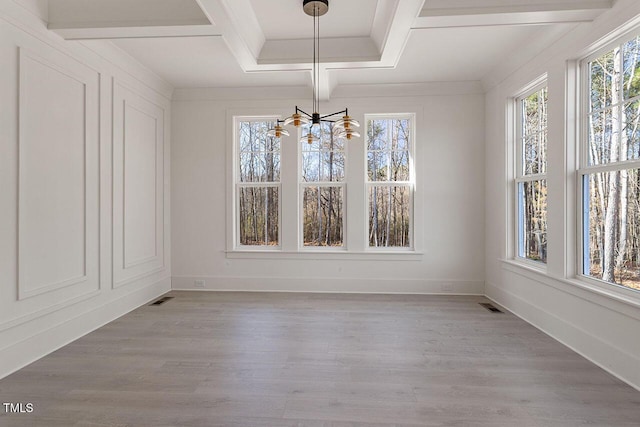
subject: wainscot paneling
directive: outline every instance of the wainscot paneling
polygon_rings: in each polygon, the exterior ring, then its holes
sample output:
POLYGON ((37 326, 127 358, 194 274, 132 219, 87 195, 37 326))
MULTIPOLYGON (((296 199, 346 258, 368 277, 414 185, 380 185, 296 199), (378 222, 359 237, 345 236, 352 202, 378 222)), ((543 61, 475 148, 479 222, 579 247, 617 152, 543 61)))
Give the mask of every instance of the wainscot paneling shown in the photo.
POLYGON ((67 42, 48 30, 41 16, 34 15, 45 2, 38 0, 0 1, 0 251, 0 378, 5 376, 169 290, 171 286, 170 273, 169 147, 171 86, 107 41, 67 42))
POLYGON ((88 292, 98 288, 99 241, 98 212, 99 177, 98 132, 99 74, 77 62, 69 61, 61 54, 55 51, 35 52, 20 47, 19 51, 18 176, 18 299, 30 298, 66 287, 80 285, 88 292))
POLYGON ((113 194, 113 288, 119 287, 164 268, 164 119, 164 108, 143 97, 127 86, 114 80, 113 85, 113 151, 114 155, 113 194))

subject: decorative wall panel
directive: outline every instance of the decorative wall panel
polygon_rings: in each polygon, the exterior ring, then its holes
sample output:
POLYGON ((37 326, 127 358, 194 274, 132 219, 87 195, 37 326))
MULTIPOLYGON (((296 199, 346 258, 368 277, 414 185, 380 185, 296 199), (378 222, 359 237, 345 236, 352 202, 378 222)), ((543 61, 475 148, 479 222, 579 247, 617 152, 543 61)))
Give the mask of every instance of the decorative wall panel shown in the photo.
POLYGON ((113 287, 117 288, 139 278, 161 270, 164 266, 164 181, 163 177, 164 117, 164 108, 141 96, 126 86, 114 80, 113 154, 114 152, 113 199, 113 287))
POLYGON ((23 299, 88 281, 92 287, 97 284, 98 266, 98 166, 98 74, 77 63, 66 61, 59 54, 47 59, 24 49, 20 49, 19 73, 18 212, 18 299, 23 299))

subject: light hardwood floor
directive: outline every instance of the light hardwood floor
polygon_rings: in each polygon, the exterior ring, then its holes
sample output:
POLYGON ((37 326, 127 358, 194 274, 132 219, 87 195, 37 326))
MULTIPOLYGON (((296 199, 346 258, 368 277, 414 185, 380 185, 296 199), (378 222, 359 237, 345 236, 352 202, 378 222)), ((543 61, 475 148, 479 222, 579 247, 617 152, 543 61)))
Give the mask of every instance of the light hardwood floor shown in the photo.
POLYGON ((0 381, 0 399, 4 402, 33 402, 33 414, 7 415, 0 411, 0 426, 93 427, 259 426, 264 427, 293 426, 512 426, 640 426, 640 393, 511 314, 494 314, 479 305, 483 297, 306 294, 171 292, 175 298, 160 306, 144 306, 0 381))

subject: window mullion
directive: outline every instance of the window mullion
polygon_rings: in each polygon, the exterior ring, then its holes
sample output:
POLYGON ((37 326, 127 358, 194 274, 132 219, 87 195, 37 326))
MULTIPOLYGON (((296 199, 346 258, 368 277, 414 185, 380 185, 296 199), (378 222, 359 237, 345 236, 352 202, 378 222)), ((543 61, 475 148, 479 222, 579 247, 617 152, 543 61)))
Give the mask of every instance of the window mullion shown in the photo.
POLYGON ((521 177, 517 177, 515 180, 517 183, 528 182, 538 181, 547 179, 547 174, 537 174, 533 175, 526 175, 521 177))

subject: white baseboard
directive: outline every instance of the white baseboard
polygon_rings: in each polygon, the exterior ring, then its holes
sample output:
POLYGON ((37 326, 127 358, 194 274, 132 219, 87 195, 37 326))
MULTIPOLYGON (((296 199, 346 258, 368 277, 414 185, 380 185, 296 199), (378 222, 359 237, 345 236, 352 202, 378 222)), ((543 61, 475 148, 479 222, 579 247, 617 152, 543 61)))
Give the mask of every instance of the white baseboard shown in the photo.
POLYGON ((194 276, 172 276, 172 290, 224 291, 295 292, 334 293, 362 293, 435 294, 458 295, 484 295, 484 281, 422 280, 392 279, 324 278, 230 277, 194 276), (198 288, 194 285, 196 280, 204 280, 204 288, 198 288))
POLYGON ((60 324, 54 325, 41 331, 37 334, 0 350, 0 379, 1 379, 89 333, 158 297, 171 289, 171 281, 169 277, 159 281, 85 312, 67 320, 60 324))
POLYGON ((486 290, 486 297, 569 348, 622 381, 640 391, 640 358, 629 353, 617 347, 550 312, 529 302, 517 295, 494 284, 487 282, 485 286, 486 290))

